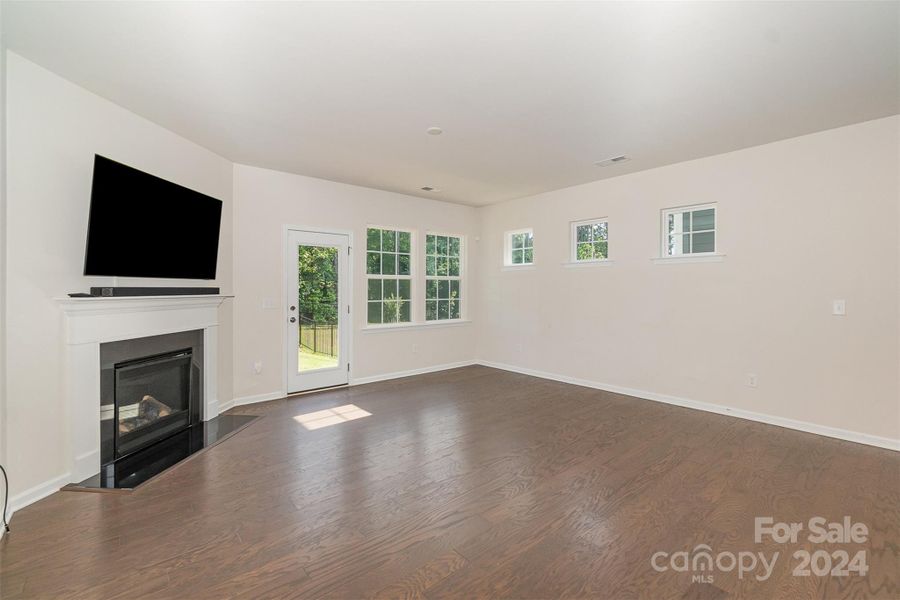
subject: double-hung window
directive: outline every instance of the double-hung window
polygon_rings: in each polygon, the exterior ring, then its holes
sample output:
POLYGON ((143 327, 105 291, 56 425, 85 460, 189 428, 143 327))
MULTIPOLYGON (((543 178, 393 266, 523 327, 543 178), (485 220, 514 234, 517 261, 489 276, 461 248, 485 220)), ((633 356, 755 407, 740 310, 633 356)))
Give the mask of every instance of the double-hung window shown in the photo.
POLYGON ((707 204, 663 210, 662 219, 662 256, 674 256, 704 254, 714 254, 716 250, 716 206, 712 204, 707 204))
POLYGON ((609 256, 608 237, 608 222, 605 218, 595 220, 576 222, 572 224, 572 262, 587 262, 607 260, 609 256))
POLYGON ((412 232, 375 228, 367 228, 367 254, 366 258, 367 274, 367 322, 371 324, 406 323, 411 321, 412 275, 412 232))
POLYGON ((463 240, 460 236, 431 234, 427 234, 425 249, 426 288, 425 301, 425 321, 461 319, 461 304, 463 257, 463 240))

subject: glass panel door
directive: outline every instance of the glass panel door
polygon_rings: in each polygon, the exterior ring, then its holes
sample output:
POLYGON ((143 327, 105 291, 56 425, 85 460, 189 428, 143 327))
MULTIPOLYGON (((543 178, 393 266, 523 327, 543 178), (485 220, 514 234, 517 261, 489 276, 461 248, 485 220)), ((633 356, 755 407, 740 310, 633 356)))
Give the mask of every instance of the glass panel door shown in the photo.
POLYGON ((345 384, 349 381, 347 341, 350 315, 349 308, 350 297, 347 271, 349 264, 349 235, 290 230, 288 234, 286 262, 288 283, 287 310, 287 392, 293 392, 345 384))

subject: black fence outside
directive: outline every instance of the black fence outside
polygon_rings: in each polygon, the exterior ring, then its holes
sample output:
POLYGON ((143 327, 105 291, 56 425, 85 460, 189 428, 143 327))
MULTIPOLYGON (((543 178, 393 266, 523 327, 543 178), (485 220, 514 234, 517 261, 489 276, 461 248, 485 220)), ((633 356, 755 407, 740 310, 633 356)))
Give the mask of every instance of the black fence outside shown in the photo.
POLYGON ((335 324, 317 323, 311 319, 300 317, 299 335, 300 345, 316 353, 325 354, 331 356, 337 356, 338 348, 338 326, 335 324))

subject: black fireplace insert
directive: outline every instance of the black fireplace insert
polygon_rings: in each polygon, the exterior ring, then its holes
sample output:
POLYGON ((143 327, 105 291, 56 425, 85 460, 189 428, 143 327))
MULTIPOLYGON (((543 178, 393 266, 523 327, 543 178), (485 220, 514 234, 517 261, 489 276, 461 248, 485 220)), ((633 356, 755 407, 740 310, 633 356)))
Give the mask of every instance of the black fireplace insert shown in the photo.
POLYGON ((115 364, 114 408, 114 443, 115 459, 119 459, 144 448, 187 428, 192 424, 191 411, 191 376, 192 352, 190 348, 115 364))

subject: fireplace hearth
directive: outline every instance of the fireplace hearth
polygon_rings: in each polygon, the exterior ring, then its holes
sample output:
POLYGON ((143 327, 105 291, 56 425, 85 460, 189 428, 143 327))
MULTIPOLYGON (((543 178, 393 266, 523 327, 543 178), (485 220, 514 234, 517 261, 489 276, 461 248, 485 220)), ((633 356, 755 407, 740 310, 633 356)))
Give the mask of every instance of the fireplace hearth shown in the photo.
POLYGON ((70 484, 62 489, 69 491, 91 491, 104 490, 129 492, 182 461, 227 439, 249 425, 259 417, 254 416, 222 414, 210 420, 193 425, 131 454, 102 466, 100 472, 76 484, 70 484))

